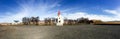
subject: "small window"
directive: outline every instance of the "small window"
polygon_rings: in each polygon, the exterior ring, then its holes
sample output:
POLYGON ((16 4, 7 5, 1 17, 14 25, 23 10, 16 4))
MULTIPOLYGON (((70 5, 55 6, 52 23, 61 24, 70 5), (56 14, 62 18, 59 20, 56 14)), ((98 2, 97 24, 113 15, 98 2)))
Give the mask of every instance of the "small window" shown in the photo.
POLYGON ((59 22, 60 24, 60 21, 59 22))

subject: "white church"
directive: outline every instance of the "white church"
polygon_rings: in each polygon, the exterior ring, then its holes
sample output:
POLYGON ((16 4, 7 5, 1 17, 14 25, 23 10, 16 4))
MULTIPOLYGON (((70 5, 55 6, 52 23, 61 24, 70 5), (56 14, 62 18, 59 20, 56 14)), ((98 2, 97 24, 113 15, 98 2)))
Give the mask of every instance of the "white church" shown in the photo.
POLYGON ((62 16, 61 15, 60 11, 58 11, 57 21, 56 25, 59 26, 63 26, 64 22, 64 20, 62 16))

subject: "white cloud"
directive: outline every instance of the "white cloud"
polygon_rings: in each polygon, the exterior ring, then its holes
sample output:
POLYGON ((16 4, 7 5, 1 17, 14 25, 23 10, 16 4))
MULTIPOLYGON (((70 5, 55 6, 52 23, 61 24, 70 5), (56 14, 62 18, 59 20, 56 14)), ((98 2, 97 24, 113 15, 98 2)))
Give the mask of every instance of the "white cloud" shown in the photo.
POLYGON ((120 16, 120 12, 117 10, 104 10, 105 12, 118 16, 120 16))
MULTIPOLYGON (((21 2, 19 2, 17 3, 21 6, 18 6, 19 11, 17 11, 17 12, 13 14, 13 12, 7 12, 5 16, 0 16, 1 18, 0 17, 0 22, 13 22, 13 20, 17 20, 21 21, 21 20, 23 17, 27 17, 38 16, 41 18, 39 19, 44 19, 46 17, 55 16, 55 14, 56 14, 54 10, 51 10, 52 9, 55 7, 61 6, 60 5, 58 1, 54 2, 49 2, 51 3, 47 2, 44 2, 46 3, 42 2, 42 0, 38 3, 34 3, 35 1, 36 0, 31 0, 28 2, 23 2, 25 1, 21 2), (50 9, 51 11, 49 11, 50 9), (51 14, 51 12, 52 12, 52 13, 51 14)), ((45 0, 43 0, 43 1, 44 1, 45 0)))
MULTIPOLYGON (((39 19, 43 19, 42 20, 47 17, 56 17, 57 15, 57 10, 50 10, 56 7, 62 6, 59 4, 59 1, 55 2, 48 3, 46 2, 47 3, 40 2, 34 5, 34 2, 36 1, 32 0, 29 2, 27 2, 19 3, 20 6, 18 7, 19 11, 17 11, 14 15, 13 12, 9 12, 5 13, 8 15, 6 16, 0 16, 1 18, 0 17, 0 22, 13 22, 13 20, 17 20, 22 21, 20 20, 24 17, 39 16, 41 18, 39 19)), ((100 15, 85 13, 87 12, 79 12, 71 13, 67 13, 67 11, 70 11, 77 8, 68 8, 70 9, 60 10, 63 16, 69 18, 70 19, 74 19, 78 18, 83 17, 91 19, 96 19, 100 20, 98 19, 105 21, 111 21, 116 20, 120 20, 120 13, 119 12, 120 10, 104 10, 105 12, 115 15, 115 16, 100 15)))
POLYGON ((91 19, 95 19, 105 21, 114 21, 118 20, 116 21, 120 20, 120 18, 111 16, 103 15, 90 14, 83 12, 77 12, 75 13, 68 14, 63 16, 66 17, 69 19, 74 19, 83 17, 91 19))

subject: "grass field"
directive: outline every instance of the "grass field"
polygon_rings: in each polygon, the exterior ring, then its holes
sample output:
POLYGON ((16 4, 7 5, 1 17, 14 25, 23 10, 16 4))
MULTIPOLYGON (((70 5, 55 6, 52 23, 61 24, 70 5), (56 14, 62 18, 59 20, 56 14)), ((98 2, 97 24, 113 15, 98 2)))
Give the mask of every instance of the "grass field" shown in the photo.
POLYGON ((120 39, 120 25, 73 25, 75 26, 71 25, 72 26, 69 25, 67 26, 0 26, 0 39, 120 39))

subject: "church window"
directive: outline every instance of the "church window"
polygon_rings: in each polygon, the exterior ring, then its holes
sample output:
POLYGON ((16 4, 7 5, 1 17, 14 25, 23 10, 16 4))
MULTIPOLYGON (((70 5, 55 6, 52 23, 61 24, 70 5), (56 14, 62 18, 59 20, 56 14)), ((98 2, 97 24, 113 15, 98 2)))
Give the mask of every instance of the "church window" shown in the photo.
POLYGON ((60 21, 59 20, 59 22, 60 22, 60 21))

